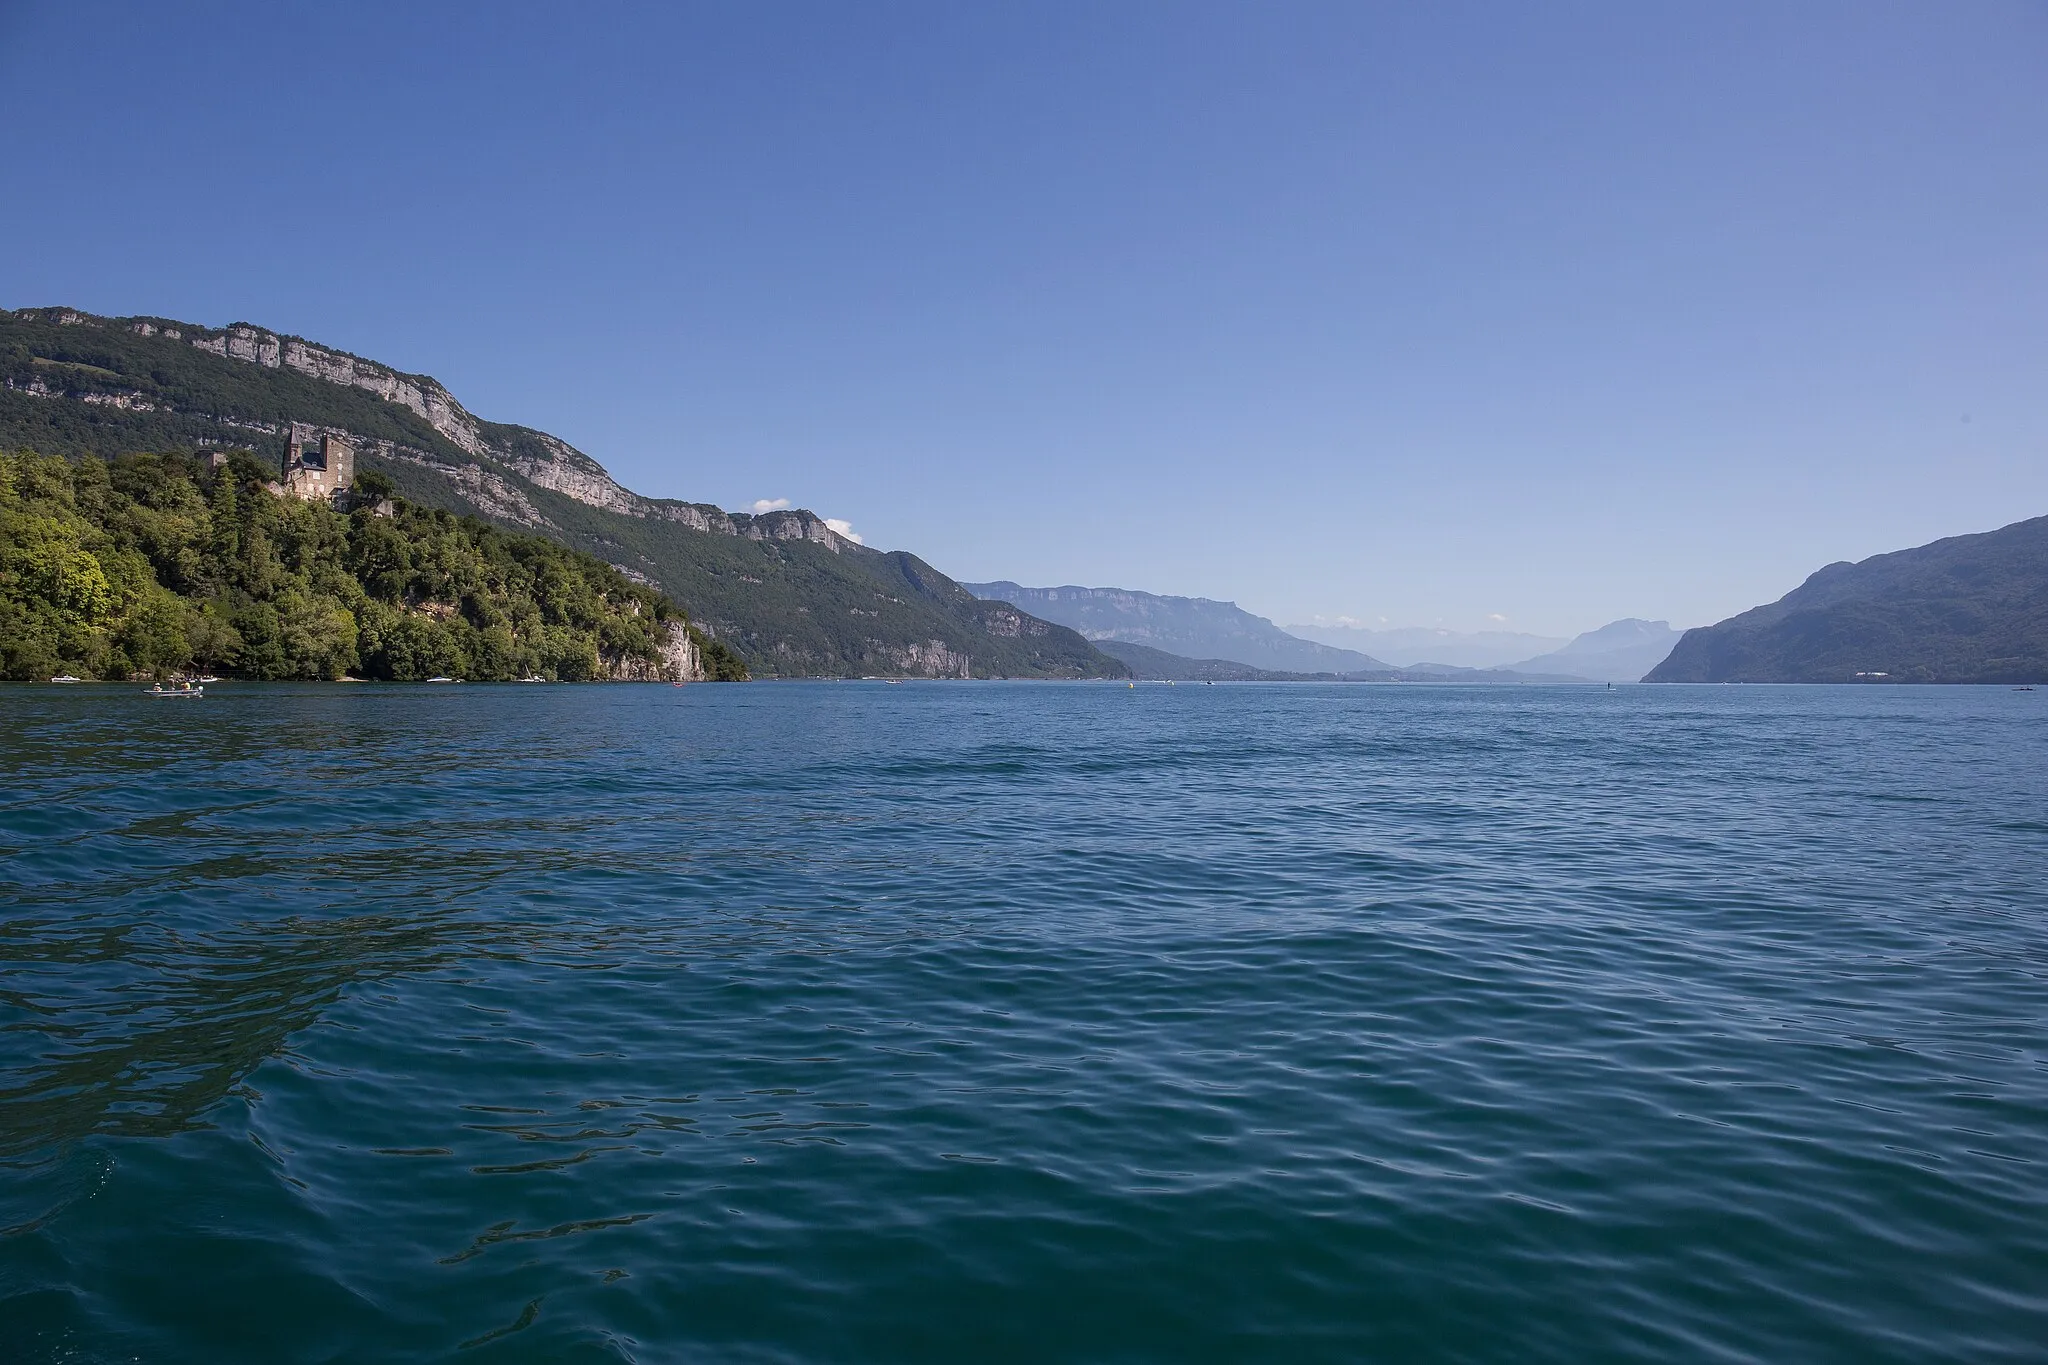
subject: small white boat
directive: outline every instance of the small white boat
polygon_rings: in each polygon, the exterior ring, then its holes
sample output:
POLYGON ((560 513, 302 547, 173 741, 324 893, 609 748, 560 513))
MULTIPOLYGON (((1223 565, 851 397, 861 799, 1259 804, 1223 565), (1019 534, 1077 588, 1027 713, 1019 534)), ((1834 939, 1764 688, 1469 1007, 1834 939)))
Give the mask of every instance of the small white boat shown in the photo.
POLYGON ((165 688, 159 682, 143 692, 143 695, 156 698, 197 698, 203 696, 203 687, 198 687, 188 683, 176 688, 165 688))
POLYGON ((224 680, 220 677, 212 675, 204 675, 197 679, 200 684, 212 683, 218 683, 224 680))
POLYGON ((444 676, 435 676, 424 680, 428 683, 433 683, 446 684, 455 682, 456 680, 450 677, 444 676))
POLYGON ((57 684, 76 684, 83 681, 77 677, 67 674, 50 677, 49 682, 57 684))
POLYGON ((518 681, 524 683, 543 683, 548 680, 538 675, 534 675, 518 679, 518 681))

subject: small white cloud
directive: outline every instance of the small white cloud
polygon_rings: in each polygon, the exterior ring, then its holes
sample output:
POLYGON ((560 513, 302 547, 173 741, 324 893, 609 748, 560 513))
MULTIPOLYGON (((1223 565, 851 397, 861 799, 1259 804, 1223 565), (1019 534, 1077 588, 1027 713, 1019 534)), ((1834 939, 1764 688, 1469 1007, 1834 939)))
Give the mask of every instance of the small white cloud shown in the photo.
POLYGON ((825 525, 831 530, 842 537, 856 544, 864 544, 862 537, 855 532, 849 522, 843 519, 825 518, 825 525))
POLYGON ((1509 619, 1506 615, 1499 613, 1490 613, 1487 618, 1490 621, 1505 624, 1509 619))
POLYGON ((752 514, 757 515, 788 509, 791 505, 791 499, 785 498, 765 499, 757 500, 751 504, 749 509, 752 514))

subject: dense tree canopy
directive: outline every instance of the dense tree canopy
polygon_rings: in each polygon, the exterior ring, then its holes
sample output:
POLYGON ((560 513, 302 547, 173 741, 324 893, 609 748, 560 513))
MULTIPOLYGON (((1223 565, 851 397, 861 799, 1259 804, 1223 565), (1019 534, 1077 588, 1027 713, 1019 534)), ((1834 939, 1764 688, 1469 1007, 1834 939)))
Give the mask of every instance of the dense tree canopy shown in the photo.
MULTIPOLYGON (((0 456, 0 675, 23 680, 66 672, 100 678, 159 675, 189 668, 260 679, 423 678, 439 675, 484 680, 534 675, 569 680, 651 673, 676 610, 666 599, 595 558, 544 540, 393 499, 375 474, 364 475, 350 511, 270 493, 266 466, 241 453, 219 465, 183 454, 71 460, 26 453, 0 456)), ((715 677, 745 676, 729 652, 699 635, 707 670, 715 677)))

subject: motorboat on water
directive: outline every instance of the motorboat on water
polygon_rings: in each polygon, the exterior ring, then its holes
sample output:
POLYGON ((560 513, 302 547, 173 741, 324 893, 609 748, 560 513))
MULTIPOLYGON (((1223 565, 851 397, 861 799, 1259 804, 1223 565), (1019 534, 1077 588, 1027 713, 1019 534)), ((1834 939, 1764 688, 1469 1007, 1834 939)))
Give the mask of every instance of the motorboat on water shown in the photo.
POLYGON ((75 676, 67 674, 62 674, 48 679, 52 684, 77 684, 83 680, 75 676))
POLYGON ((156 698, 197 698, 203 696, 204 688, 188 682, 172 688, 166 688, 159 682, 143 692, 143 695, 156 698))
POLYGON ((519 682, 526 683, 544 683, 548 680, 536 674, 518 679, 519 682))
POLYGON ((448 684, 457 681, 449 676, 435 676, 424 680, 428 683, 448 684))

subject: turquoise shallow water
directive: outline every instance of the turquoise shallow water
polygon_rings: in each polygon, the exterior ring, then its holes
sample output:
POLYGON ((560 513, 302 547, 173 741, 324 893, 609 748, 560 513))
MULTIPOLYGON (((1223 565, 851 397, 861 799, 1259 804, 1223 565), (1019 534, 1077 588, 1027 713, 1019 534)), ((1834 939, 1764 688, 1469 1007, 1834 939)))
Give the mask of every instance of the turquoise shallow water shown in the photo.
POLYGON ((0 692, 0 1360, 175 1362, 418 1361, 2042 1361, 2048 1339, 2048 695, 1974 689, 1191 687, 793 684, 734 687, 221 688, 197 705, 90 687, 0 692))

